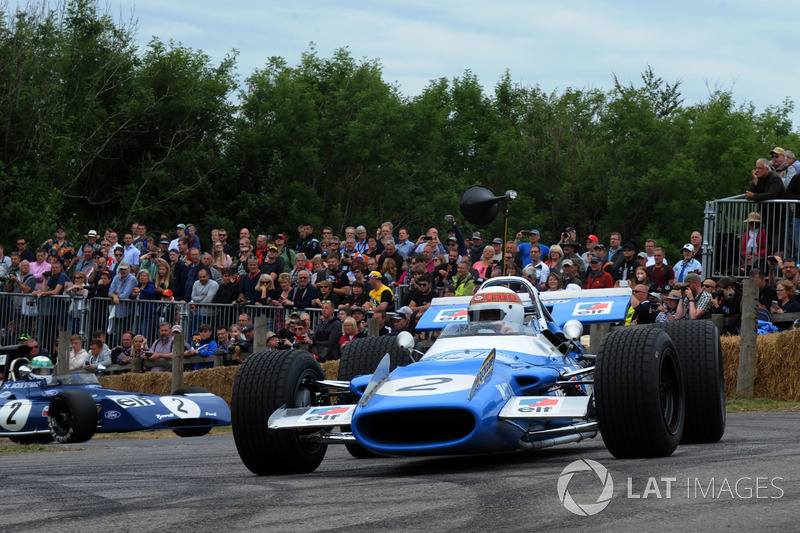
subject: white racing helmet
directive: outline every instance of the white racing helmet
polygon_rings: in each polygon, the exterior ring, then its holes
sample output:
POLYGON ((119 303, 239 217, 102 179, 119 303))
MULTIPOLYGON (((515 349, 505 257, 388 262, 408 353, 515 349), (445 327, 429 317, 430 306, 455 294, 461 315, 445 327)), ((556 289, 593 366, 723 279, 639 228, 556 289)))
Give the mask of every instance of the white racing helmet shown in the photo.
POLYGON ((468 309, 469 322, 486 321, 500 321, 505 324, 519 328, 524 324, 524 307, 518 294, 510 289, 505 287, 492 286, 480 290, 472 297, 468 309))

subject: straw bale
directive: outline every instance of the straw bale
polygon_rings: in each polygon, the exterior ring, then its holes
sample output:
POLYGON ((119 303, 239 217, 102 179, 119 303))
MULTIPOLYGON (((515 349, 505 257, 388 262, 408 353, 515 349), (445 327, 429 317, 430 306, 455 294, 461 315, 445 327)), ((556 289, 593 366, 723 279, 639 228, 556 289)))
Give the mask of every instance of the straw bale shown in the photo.
MULTIPOLYGON (((800 330, 789 331, 758 336, 757 341, 756 366, 754 388, 754 398, 768 398, 779 401, 800 401, 800 330)), ((726 393, 728 397, 733 396, 737 389, 737 379, 740 345, 740 337, 721 337, 726 393)))
MULTIPOLYGON (((171 381, 171 373, 165 372, 147 372, 145 373, 127 373, 110 376, 101 377, 100 382, 104 387, 123 391, 138 392, 160 395, 170 395, 171 381)), ((238 366, 231 366, 184 372, 184 387, 201 387, 231 403, 233 386, 238 366)), ((339 361, 330 361, 321 364, 327 380, 338 380, 338 371, 339 361)))

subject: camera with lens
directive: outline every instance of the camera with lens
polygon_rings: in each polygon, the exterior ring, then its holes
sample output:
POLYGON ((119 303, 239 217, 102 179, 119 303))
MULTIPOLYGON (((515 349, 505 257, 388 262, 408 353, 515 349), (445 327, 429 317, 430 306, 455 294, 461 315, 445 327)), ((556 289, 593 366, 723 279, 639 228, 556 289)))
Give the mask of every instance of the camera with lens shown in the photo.
POLYGON ((242 351, 246 351, 247 347, 247 345, 246 341, 240 340, 241 341, 233 342, 231 343, 228 348, 228 352, 232 354, 235 353, 237 345, 242 351))
POLYGON ((723 289, 717 289, 713 291, 712 296, 715 299, 724 300, 725 298, 725 294, 723 289))
POLYGON ((563 231, 561 235, 563 239, 568 239, 570 237, 570 233, 565 231, 564 233, 563 231))

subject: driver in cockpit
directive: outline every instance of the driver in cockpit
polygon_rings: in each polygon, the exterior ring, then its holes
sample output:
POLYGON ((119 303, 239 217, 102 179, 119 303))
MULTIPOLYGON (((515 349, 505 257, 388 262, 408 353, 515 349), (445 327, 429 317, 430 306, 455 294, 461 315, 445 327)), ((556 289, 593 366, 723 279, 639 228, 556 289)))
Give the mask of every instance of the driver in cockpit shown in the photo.
POLYGON ((468 309, 468 318, 470 323, 482 322, 488 325, 495 326, 500 333, 514 333, 522 331, 524 320, 524 307, 520 298, 517 293, 505 287, 492 286, 478 291, 471 300, 468 309))
POLYGON ((30 368, 30 372, 24 374, 24 377, 29 380, 47 379, 53 375, 54 366, 50 358, 43 356, 35 356, 27 366, 30 368))

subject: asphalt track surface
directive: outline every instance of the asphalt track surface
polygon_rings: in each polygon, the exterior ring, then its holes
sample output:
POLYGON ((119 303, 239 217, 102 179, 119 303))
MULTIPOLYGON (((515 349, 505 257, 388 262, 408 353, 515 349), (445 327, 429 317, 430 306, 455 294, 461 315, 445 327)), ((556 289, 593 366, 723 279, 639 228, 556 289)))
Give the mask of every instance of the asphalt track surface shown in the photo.
MULTIPOLYGON (((231 435, 188 438, 94 440, 80 445, 47 445, 57 451, 0 456, 0 532, 79 532, 328 531, 449 531, 471 529, 494 531, 575 531, 588 526, 597 531, 798 531, 800 413, 750 413, 729 415, 727 432, 719 444, 682 446, 670 458, 643 460, 616 460, 606 451, 601 438, 526 454, 418 458, 352 459, 342 446, 331 446, 320 468, 314 474, 276 477, 255 477, 239 461, 231 435), (574 509, 589 509, 601 499, 609 504, 592 516, 579 516, 567 510, 559 498, 558 483, 564 469, 575 460, 592 460, 607 468, 614 487, 609 500, 601 498, 604 485, 593 470, 580 471, 564 481, 564 498, 575 502, 574 509)), ((16 446, 1 438, 0 446, 16 446)))

